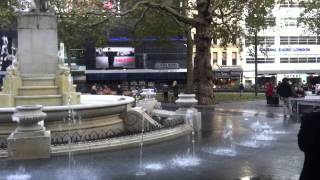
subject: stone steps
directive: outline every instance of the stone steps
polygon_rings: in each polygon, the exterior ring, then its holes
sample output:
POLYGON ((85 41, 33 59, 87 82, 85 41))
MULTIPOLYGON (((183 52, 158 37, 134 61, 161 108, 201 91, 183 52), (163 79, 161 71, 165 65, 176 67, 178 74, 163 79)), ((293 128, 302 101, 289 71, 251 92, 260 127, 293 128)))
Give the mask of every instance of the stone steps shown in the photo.
POLYGON ((55 86, 55 77, 48 76, 42 77, 35 77, 29 76, 31 77, 22 77, 22 86, 55 86))
POLYGON ((36 105, 40 104, 44 106, 55 106, 62 105, 63 101, 62 95, 37 95, 35 96, 16 96, 15 98, 15 102, 16 106, 21 105, 36 105))
POLYGON ((21 96, 25 96, 42 95, 57 95, 59 94, 59 90, 57 86, 24 86, 20 88, 19 89, 19 95, 21 96))

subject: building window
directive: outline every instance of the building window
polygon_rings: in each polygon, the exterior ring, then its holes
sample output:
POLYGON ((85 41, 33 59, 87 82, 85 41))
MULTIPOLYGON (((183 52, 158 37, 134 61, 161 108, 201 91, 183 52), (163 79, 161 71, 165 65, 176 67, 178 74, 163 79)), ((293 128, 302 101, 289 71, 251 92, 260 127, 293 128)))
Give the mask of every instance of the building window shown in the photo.
POLYGON ((311 45, 320 44, 320 38, 318 38, 315 36, 281 36, 280 39, 280 45, 289 45, 287 44, 294 45, 299 45, 297 44, 305 45, 309 45, 307 44, 311 45))
POLYGON ((309 57, 308 59, 308 63, 316 63, 316 57, 309 57))
POLYGON ((247 64, 251 64, 254 63, 254 58, 246 58, 246 62, 247 64))
MULTIPOLYGON (((259 36, 258 39, 258 45, 266 45, 270 46, 275 44, 275 37, 273 36, 259 36)), ((255 41, 253 36, 247 36, 245 39, 245 46, 255 45, 254 44, 255 41)))
POLYGON ((299 59, 299 63, 307 63, 308 59, 309 58, 302 57, 300 58, 299 59))
POLYGON ((265 62, 263 63, 275 63, 275 58, 265 58, 265 62))
POLYGON ((276 18, 274 18, 268 17, 267 19, 266 17, 266 22, 265 23, 270 26, 272 26, 276 24, 276 18))
POLYGON ((308 39, 308 44, 312 44, 310 45, 314 44, 317 44, 317 37, 315 36, 309 36, 308 39))
POLYGON ((232 52, 232 65, 237 65, 237 52, 232 52))
POLYGON ((280 7, 285 8, 300 8, 304 7, 304 1, 295 2, 291 0, 287 1, 282 1, 280 5, 280 7))
POLYGON ((290 36, 289 39, 289 44, 298 44, 299 42, 299 37, 297 36, 290 36))
POLYGON ((287 36, 280 36, 280 45, 288 45, 289 43, 289 37, 287 36))
POLYGON ((290 63, 298 63, 298 58, 290 58, 290 63))
MULTIPOLYGON (((264 63, 275 63, 275 58, 258 58, 257 61, 259 64, 264 63)), ((246 58, 246 62, 247 64, 251 64, 255 63, 255 62, 254 58, 246 58)))
POLYGON ((275 37, 267 36, 265 37, 264 38, 263 44, 268 45, 274 45, 275 43, 275 39, 274 41, 275 37))
POLYGON ((222 55, 222 65, 227 65, 227 52, 223 52, 222 55))
POLYGON ((300 36, 302 37, 299 37, 299 44, 303 44, 304 45, 308 44, 308 41, 309 37, 304 36, 300 36))
POLYGON ((289 62, 288 58, 280 58, 280 63, 288 63, 289 62))
POLYGON ((297 26, 297 18, 293 18, 289 17, 290 18, 282 18, 280 19, 282 23, 286 26, 297 26))
POLYGON ((320 63, 320 58, 318 57, 319 58, 313 57, 293 57, 289 58, 287 57, 283 57, 281 58, 280 59, 280 63, 320 63))
POLYGON ((212 60, 213 64, 217 63, 217 59, 219 59, 217 57, 218 53, 217 52, 213 52, 212 56, 212 60))

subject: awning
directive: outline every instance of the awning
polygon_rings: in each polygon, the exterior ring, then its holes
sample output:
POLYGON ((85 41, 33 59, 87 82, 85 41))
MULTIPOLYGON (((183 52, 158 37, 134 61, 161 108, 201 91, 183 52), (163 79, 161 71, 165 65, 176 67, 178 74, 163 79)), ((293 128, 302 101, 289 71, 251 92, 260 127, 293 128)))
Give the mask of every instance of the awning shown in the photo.
POLYGON ((222 68, 215 70, 214 69, 213 75, 214 73, 214 78, 221 78, 236 79, 240 79, 240 78, 243 73, 243 72, 242 68, 236 67, 235 68, 229 67, 222 67, 222 68))

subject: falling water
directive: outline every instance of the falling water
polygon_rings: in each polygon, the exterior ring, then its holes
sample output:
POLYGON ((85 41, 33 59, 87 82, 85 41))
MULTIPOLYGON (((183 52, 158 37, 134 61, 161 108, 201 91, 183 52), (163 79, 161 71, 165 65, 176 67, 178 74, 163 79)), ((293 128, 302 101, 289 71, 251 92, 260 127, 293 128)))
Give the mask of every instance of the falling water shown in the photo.
MULTIPOLYGON (((72 94, 73 80, 71 74, 69 74, 68 79, 68 97, 67 102, 68 110, 67 121, 69 129, 68 132, 68 143, 69 147, 68 158, 68 168, 71 172, 71 169, 74 165, 75 167, 75 162, 72 151, 71 152, 72 146, 71 128, 77 121, 76 114, 72 107, 72 94)), ((71 73, 71 70, 70 71, 71 73)))
POLYGON ((195 117, 195 112, 193 108, 188 108, 190 109, 187 109, 186 115, 185 117, 186 123, 190 125, 192 129, 191 136, 190 141, 191 139, 191 154, 190 152, 190 148, 188 148, 187 154, 180 156, 182 155, 176 156, 176 157, 172 159, 170 163, 172 167, 185 167, 196 166, 200 164, 200 158, 197 157, 195 151, 195 134, 193 122, 195 117))
POLYGON ((194 122, 195 113, 193 108, 189 108, 188 110, 187 108, 186 114, 186 118, 185 116, 186 122, 186 123, 190 125, 192 129, 191 136, 191 140, 192 148, 191 146, 192 152, 192 156, 195 157, 195 135, 194 124, 193 120, 194 122))
POLYGON ((26 171, 24 167, 19 167, 19 169, 14 173, 16 174, 13 174, 6 176, 6 180, 27 180, 31 179, 31 175, 26 173, 26 171))
POLYGON ((198 166, 200 163, 200 158, 194 156, 190 156, 188 153, 187 155, 179 156, 177 156, 170 162, 172 167, 187 167, 198 166))
POLYGON ((257 124, 255 130, 255 134, 254 138, 257 142, 257 140, 262 141, 266 141, 275 140, 275 138, 267 133, 267 132, 271 130, 271 126, 266 122, 259 123, 261 122, 258 119, 257 124))
POLYGON ((165 168, 165 165, 161 163, 153 162, 151 163, 149 163, 145 164, 144 168, 146 169, 153 170, 157 170, 155 171, 161 170, 165 168))
POLYGON ((236 153, 233 137, 233 126, 231 122, 227 122, 224 128, 222 139, 224 146, 225 147, 216 148, 208 147, 203 149, 203 151, 212 154, 222 156, 228 156, 232 157, 237 155, 237 151, 236 153))
POLYGON ((264 121, 262 122, 261 123, 259 119, 249 127, 253 129, 254 133, 251 139, 244 141, 243 141, 238 144, 245 147, 256 148, 263 147, 268 145, 267 141, 275 140, 276 139, 267 132, 271 132, 272 130, 271 126, 266 122, 264 121))
POLYGON ((144 136, 144 116, 142 116, 141 129, 141 136, 140 145, 139 160, 139 168, 137 172, 136 173, 137 176, 142 176, 146 175, 146 172, 144 171, 143 162, 143 150, 144 138, 143 140, 144 136))

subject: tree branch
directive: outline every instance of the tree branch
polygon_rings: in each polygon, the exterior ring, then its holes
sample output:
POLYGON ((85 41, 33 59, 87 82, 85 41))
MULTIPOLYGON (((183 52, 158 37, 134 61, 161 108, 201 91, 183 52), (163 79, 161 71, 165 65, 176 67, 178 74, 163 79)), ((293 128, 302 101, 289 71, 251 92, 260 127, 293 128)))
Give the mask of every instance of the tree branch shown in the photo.
POLYGON ((145 8, 147 9, 144 9, 139 18, 139 20, 138 18, 134 25, 134 29, 133 27, 134 31, 136 29, 138 24, 142 21, 145 16, 145 15, 149 9, 150 8, 145 8))
POLYGON ((170 7, 160 4, 152 2, 145 0, 138 2, 132 7, 134 8, 129 9, 129 10, 119 14, 117 15, 124 16, 130 13, 131 13, 135 10, 140 6, 143 6, 155 9, 158 9, 164 11, 172 16, 173 16, 178 20, 186 24, 188 24, 192 26, 196 26, 197 24, 201 23, 201 22, 183 15, 182 15, 174 9, 170 7))

